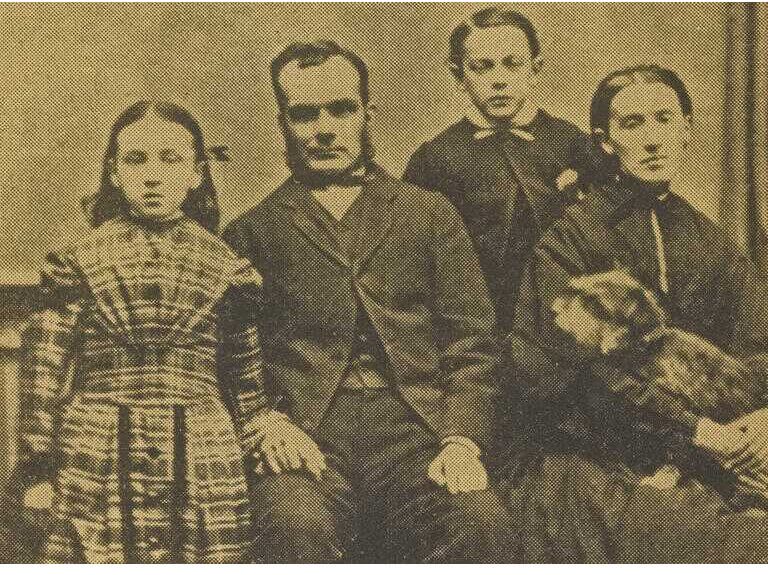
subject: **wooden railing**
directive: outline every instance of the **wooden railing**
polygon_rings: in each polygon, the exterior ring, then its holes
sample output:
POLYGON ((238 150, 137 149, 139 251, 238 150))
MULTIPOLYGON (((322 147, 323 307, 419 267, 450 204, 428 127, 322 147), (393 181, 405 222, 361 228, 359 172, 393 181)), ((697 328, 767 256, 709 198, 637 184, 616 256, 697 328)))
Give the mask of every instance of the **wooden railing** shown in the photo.
POLYGON ((18 389, 16 376, 18 364, 18 352, 20 344, 18 333, 15 329, 7 328, 0 333, 0 390, 0 441, 0 484, 5 483, 16 460, 17 427, 18 415, 18 389))
POLYGON ((37 288, 38 276, 34 273, 22 271, 0 269, 0 487, 5 483, 16 461, 17 450, 18 394, 17 374, 20 344, 19 333, 21 327, 32 311, 39 309, 42 304, 37 288))

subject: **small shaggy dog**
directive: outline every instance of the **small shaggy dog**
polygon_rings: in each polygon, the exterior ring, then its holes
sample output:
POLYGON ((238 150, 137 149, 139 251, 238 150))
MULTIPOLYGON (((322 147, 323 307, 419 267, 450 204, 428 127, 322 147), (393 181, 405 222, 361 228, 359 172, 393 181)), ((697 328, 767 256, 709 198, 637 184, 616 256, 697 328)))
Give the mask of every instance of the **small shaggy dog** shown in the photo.
POLYGON ((766 405, 766 388, 764 384, 768 370, 768 356, 758 355, 743 359, 735 358, 701 337, 667 325, 668 317, 653 294, 622 269, 572 279, 567 290, 553 304, 556 324, 596 357, 601 356, 611 360, 650 385, 658 386, 684 401, 691 411, 722 424, 766 405))
MULTIPOLYGON (((571 335, 590 358, 602 357, 636 376, 648 385, 657 386, 682 401, 691 412, 724 424, 767 407, 768 355, 760 354, 741 359, 733 357, 700 336, 668 325, 668 317, 653 294, 624 270, 614 270, 604 273, 584 276, 572 279, 566 291, 552 304, 556 324, 565 332, 571 335)), ((762 460, 758 469, 738 472, 738 485, 732 502, 737 505, 740 500, 750 507, 768 508, 768 464, 762 460)), ((681 471, 672 465, 664 465, 655 474, 641 479, 641 484, 668 490, 682 479, 681 471)))

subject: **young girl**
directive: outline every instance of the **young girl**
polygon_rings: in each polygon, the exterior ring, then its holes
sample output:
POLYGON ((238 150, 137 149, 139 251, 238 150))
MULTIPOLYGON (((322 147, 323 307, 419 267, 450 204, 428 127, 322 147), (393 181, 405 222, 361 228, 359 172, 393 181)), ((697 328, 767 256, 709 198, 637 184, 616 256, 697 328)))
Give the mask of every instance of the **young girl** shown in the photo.
POLYGON ((21 433, 23 465, 33 484, 27 499, 45 494, 45 481, 52 484, 52 529, 42 549, 45 562, 240 562, 245 560, 250 527, 245 468, 255 440, 248 424, 261 406, 261 359, 253 313, 259 274, 244 265, 216 235, 219 214, 200 127, 187 111, 168 103, 140 102, 125 110, 113 127, 104 161, 101 188, 92 205, 93 232, 61 253, 50 257, 42 276, 50 307, 32 318, 26 331, 20 378, 22 401, 21 433))

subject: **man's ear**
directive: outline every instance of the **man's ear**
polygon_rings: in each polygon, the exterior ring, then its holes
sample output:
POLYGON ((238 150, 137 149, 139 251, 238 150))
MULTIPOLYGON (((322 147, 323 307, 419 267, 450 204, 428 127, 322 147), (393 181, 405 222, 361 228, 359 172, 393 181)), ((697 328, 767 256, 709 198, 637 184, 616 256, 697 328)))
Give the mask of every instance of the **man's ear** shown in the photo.
POLYGON ((119 189, 122 185, 118 174, 116 169, 115 160, 110 158, 107 162, 109 172, 109 176, 112 186, 119 189))
POLYGON ((378 108, 375 103, 369 102, 365 107, 365 114, 366 120, 370 121, 375 118, 378 112, 378 108))

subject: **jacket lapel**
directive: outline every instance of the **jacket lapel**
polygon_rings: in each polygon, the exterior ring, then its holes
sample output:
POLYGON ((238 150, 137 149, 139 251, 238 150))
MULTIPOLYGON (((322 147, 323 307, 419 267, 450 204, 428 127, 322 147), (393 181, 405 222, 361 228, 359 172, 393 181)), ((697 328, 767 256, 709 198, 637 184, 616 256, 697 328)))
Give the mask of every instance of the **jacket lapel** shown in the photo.
POLYGON ((363 194, 370 194, 356 232, 356 244, 355 251, 357 255, 357 262, 360 267, 364 266, 389 233, 393 224, 393 202, 396 195, 396 187, 392 185, 389 177, 382 169, 375 167, 364 185, 363 194))
POLYGON ((289 180, 283 185, 279 198, 280 203, 292 212, 291 220, 294 226, 315 246, 332 260, 345 267, 350 267, 350 262, 348 258, 340 249, 335 239, 324 225, 308 213, 306 207, 306 202, 311 191, 308 187, 294 180, 289 180))

